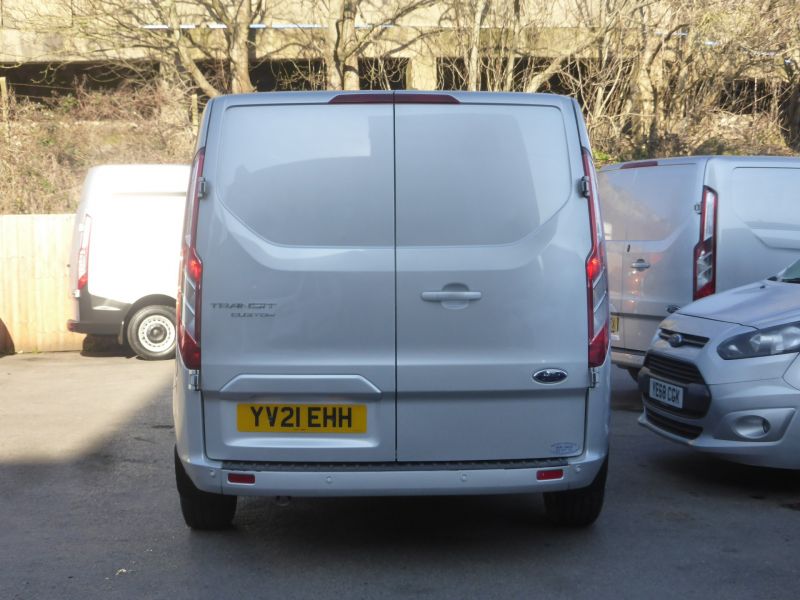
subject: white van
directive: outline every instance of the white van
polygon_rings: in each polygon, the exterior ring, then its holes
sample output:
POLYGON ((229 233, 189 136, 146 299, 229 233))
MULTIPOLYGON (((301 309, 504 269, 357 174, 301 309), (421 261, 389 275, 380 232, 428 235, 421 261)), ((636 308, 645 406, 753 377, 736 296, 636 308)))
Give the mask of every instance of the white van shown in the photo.
POLYGON ((612 362, 636 375, 661 321, 669 314, 697 299, 772 275, 800 256, 800 158, 773 157, 703 156, 629 162, 603 167, 598 176, 607 245, 612 318, 611 325, 612 362))
POLYGON ((70 280, 73 286, 74 312, 66 327, 70 332, 114 336, 121 345, 125 339, 137 355, 147 359, 173 358, 176 343, 175 308, 182 222, 189 177, 189 165, 108 165, 91 168, 85 181, 77 214, 70 258, 70 280))
POLYGON ((588 136, 576 101, 555 95, 385 92, 365 93, 257 93, 214 98, 205 110, 193 167, 184 231, 177 365, 173 407, 176 432, 176 478, 185 523, 194 528, 223 528, 234 518, 237 496, 352 496, 545 492, 547 511, 557 522, 588 526, 601 510, 606 475, 609 411, 608 306, 604 248, 588 136))

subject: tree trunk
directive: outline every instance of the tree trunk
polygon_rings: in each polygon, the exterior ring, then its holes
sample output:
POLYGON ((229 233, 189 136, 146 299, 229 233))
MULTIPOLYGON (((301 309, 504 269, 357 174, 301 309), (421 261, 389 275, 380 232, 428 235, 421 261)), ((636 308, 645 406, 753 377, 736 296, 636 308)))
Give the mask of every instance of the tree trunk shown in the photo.
POLYGON ((249 42, 249 28, 252 18, 252 9, 250 0, 238 0, 238 6, 234 7, 235 13, 229 27, 230 32, 229 51, 231 82, 231 93, 248 93, 254 91, 249 70, 250 47, 249 42))
POLYGON ((360 89, 357 57, 353 50, 357 43, 356 37, 355 21, 357 10, 357 0, 337 0, 332 2, 326 41, 328 47, 325 53, 327 77, 327 88, 333 90, 356 90, 360 89))
POLYGON ((478 91, 480 88, 481 78, 480 59, 481 29, 488 6, 488 0, 478 0, 475 6, 470 36, 470 46, 468 54, 467 69, 467 89, 470 91, 478 91))

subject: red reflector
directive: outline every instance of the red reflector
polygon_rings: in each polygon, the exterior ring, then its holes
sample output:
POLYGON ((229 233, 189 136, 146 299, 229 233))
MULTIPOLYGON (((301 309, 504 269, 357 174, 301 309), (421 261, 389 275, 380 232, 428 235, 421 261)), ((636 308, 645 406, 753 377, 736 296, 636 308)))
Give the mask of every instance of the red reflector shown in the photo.
POLYGON ((242 484, 255 484, 255 474, 239 473, 228 473, 227 479, 229 483, 242 484))
POLYGON ((563 478, 563 469, 551 469, 549 470, 542 470, 538 471, 536 476, 538 481, 544 481, 555 480, 563 478))

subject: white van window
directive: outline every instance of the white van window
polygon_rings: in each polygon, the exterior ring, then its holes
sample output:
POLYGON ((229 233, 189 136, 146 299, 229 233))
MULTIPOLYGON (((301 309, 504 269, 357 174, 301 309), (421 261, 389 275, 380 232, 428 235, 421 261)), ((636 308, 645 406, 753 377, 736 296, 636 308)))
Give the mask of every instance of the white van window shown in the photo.
POLYGON ((398 105, 396 109, 397 180, 398 218, 398 244, 426 246, 491 245, 511 243, 522 239, 551 217, 567 202, 576 178, 571 174, 564 119, 559 108, 539 106, 484 105, 480 106, 398 105), (400 227, 403 222, 414 223, 414 227, 400 227))
POLYGON ((692 215, 693 205, 701 200, 700 188, 697 181, 697 164, 677 164, 604 171, 598 175, 599 197, 602 208, 605 237, 609 240, 653 241, 665 239, 679 228, 692 215))
POLYGON ((770 168, 741 167, 734 169, 731 182, 734 211, 741 221, 750 227, 761 230, 773 230, 769 237, 782 237, 778 232, 783 231, 786 237, 797 240, 800 232, 800 198, 797 193, 800 188, 800 169, 792 168, 770 168))
POLYGON ((392 105, 272 105, 231 107, 225 113, 220 131, 221 141, 216 161, 214 186, 221 202, 257 234, 275 244, 309 246, 383 246, 392 244, 394 235, 393 144, 392 105))

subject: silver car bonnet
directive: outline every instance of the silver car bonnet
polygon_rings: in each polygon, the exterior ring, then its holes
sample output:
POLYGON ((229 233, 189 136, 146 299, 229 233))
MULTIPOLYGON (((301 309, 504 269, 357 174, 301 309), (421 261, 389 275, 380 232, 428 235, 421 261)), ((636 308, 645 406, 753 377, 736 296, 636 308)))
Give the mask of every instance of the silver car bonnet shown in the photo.
POLYGON ((743 286, 699 300, 680 309, 681 314, 731 323, 735 323, 759 329, 794 321, 800 321, 800 284, 764 280, 743 286))

